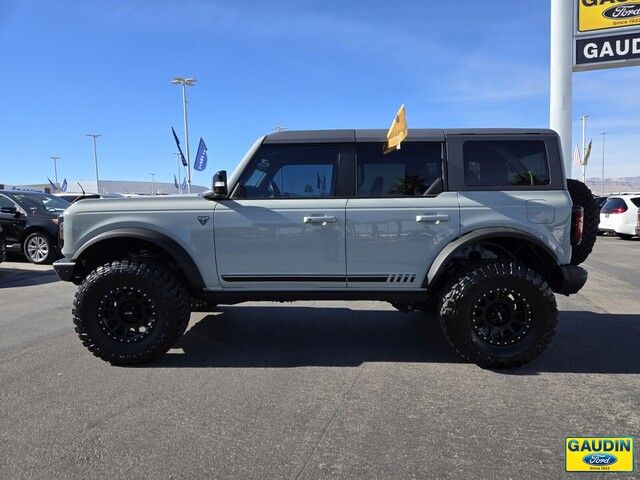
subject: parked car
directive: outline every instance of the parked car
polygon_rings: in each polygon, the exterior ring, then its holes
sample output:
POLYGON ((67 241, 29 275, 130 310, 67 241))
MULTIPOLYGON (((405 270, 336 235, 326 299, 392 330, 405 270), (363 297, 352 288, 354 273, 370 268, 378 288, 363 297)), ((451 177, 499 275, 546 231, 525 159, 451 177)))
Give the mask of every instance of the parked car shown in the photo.
POLYGON ((6 245, 4 232, 1 226, 0 227, 0 263, 2 263, 6 258, 6 245))
POLYGON ((7 251, 21 253, 31 262, 37 264, 50 263, 59 255, 58 242, 58 216, 71 204, 65 200, 49 194, 36 192, 13 190, 0 190, 0 222, 6 238, 7 251))
POLYGON ((438 312, 445 337, 461 356, 484 367, 512 367, 531 361, 545 349, 554 333, 558 315, 554 292, 567 295, 578 292, 587 281, 587 271, 579 266, 590 253, 596 238, 598 215, 591 191, 583 183, 565 178, 558 134, 549 130, 412 130, 400 149, 385 152, 386 130, 289 131, 270 134, 255 143, 228 181, 225 170, 213 175, 212 190, 200 196, 141 197, 122 200, 90 200, 74 203, 62 216, 63 258, 53 264, 61 279, 79 284, 72 314, 80 340, 95 355, 116 365, 148 361, 165 352, 184 334, 192 311, 210 311, 217 305, 259 300, 281 301, 323 299, 388 301, 401 311, 428 309, 438 312))
POLYGON ((607 201, 602 208, 600 214, 600 222, 598 228, 601 233, 613 233, 623 239, 629 239, 638 234, 636 230, 638 223, 638 213, 640 205, 640 194, 623 194, 609 197, 607 201))

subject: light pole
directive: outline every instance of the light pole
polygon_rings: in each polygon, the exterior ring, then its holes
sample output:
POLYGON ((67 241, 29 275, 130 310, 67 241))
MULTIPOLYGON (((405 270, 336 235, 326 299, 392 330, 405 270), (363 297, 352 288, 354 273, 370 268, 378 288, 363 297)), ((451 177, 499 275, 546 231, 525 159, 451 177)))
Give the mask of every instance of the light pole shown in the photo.
POLYGON ((196 83, 196 78, 189 78, 175 77, 170 83, 174 85, 182 85, 183 112, 185 137, 187 169, 187 189, 188 193, 191 193, 191 177, 190 154, 189 146, 188 127, 187 101, 186 88, 188 86, 192 86, 196 83))
POLYGON ((152 179, 151 192, 153 194, 155 194, 155 173, 149 173, 152 179))
POLYGON ((585 183, 586 177, 586 163, 587 159, 585 158, 586 148, 586 128, 587 118, 589 118, 589 115, 583 115, 579 118, 582 122, 582 178, 582 182, 585 183))
POLYGON ((58 160, 62 157, 56 156, 50 156, 50 159, 52 159, 54 163, 54 169, 55 179, 56 189, 58 185, 57 162, 57 160, 58 160))
POLYGON ((95 170, 96 178, 96 186, 97 192, 95 193, 100 193, 99 178, 98 166, 97 149, 96 139, 102 135, 99 134, 92 134, 90 133, 85 136, 92 137, 93 141, 94 155, 95 170))
POLYGON ((181 180, 181 176, 180 171, 182 164, 181 158, 179 152, 174 152, 174 156, 175 154, 177 158, 177 169, 178 179, 177 177, 178 183, 178 188, 181 195, 182 195, 181 180))
POLYGON ((607 132, 601 132, 602 138, 602 159, 601 180, 601 188, 602 194, 604 197, 605 193, 605 187, 604 189, 605 181, 605 139, 607 132))

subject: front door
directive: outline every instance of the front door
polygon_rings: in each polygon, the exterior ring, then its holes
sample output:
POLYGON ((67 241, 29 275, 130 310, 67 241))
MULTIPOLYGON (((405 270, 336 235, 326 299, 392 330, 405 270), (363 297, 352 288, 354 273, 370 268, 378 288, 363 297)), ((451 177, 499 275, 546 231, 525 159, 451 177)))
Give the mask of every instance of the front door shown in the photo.
MULTIPOLYGON (((19 223, 23 223, 25 221, 18 218, 14 213, 4 213, 0 212, 0 225, 3 229, 6 240, 6 244, 9 245, 15 244, 19 242, 19 223)), ((0 195, 0 207, 5 207, 18 208, 16 204, 10 199, 4 195, 0 195)))
POLYGON ((384 153, 382 143, 358 144, 356 148, 356 196, 348 200, 346 218, 347 227, 346 244, 348 288, 372 289, 421 288, 428 268, 441 250, 460 233, 458 197, 456 193, 443 191, 443 144, 439 142, 404 142, 400 150, 384 153))
POLYGON ((229 199, 218 202, 214 212, 214 222, 216 261, 222 288, 259 289, 293 289, 342 288, 346 286, 345 237, 345 214, 346 198, 335 198, 340 166, 340 146, 332 144, 305 145, 289 144, 266 144, 260 148, 243 173, 229 199))

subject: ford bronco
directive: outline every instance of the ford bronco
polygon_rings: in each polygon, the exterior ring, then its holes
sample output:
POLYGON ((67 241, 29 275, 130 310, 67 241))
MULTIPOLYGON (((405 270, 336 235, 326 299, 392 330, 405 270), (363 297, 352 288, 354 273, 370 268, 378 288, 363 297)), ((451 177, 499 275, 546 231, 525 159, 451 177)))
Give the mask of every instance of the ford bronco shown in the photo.
POLYGON ((116 365, 149 361, 167 351, 185 331, 192 311, 210 311, 218 305, 260 300, 281 301, 320 299, 388 301, 401 311, 430 310, 437 313, 445 338, 463 358, 486 368, 513 367, 533 360, 550 342, 558 320, 554 293, 569 295, 578 292, 588 279, 586 271, 578 266, 590 253, 597 231, 597 209, 586 185, 565 177, 558 136, 551 130, 464 130, 412 129, 400 149, 385 153, 385 130, 284 131, 258 138, 229 178, 224 170, 214 175, 211 190, 199 196, 177 196, 87 200, 71 205, 60 219, 63 258, 53 265, 61 278, 79 285, 73 308, 73 320, 80 339, 93 354, 116 365))

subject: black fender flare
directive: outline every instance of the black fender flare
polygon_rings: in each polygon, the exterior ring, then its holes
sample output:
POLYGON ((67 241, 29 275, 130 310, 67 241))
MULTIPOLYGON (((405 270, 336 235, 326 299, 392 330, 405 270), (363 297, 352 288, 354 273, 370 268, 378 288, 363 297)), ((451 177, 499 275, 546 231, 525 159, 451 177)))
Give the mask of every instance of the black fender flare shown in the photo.
POLYGON ((432 263, 428 271, 424 281, 424 288, 432 285, 438 280, 443 273, 448 261, 462 248, 468 245, 482 240, 486 240, 502 238, 513 238, 527 241, 534 244, 539 247, 549 255, 557 264, 557 255, 540 239, 529 233, 520 230, 503 227, 496 227, 494 228, 481 228, 465 234, 456 239, 443 248, 432 263))
POLYGON ((72 259, 77 262, 88 249, 106 240, 121 238, 121 239, 130 238, 146 241, 158 247, 166 252, 177 262, 192 287, 201 290, 206 288, 200 272, 195 262, 191 256, 181 245, 171 238, 163 234, 156 231, 142 228, 118 228, 98 234, 85 243, 77 250, 72 259))

